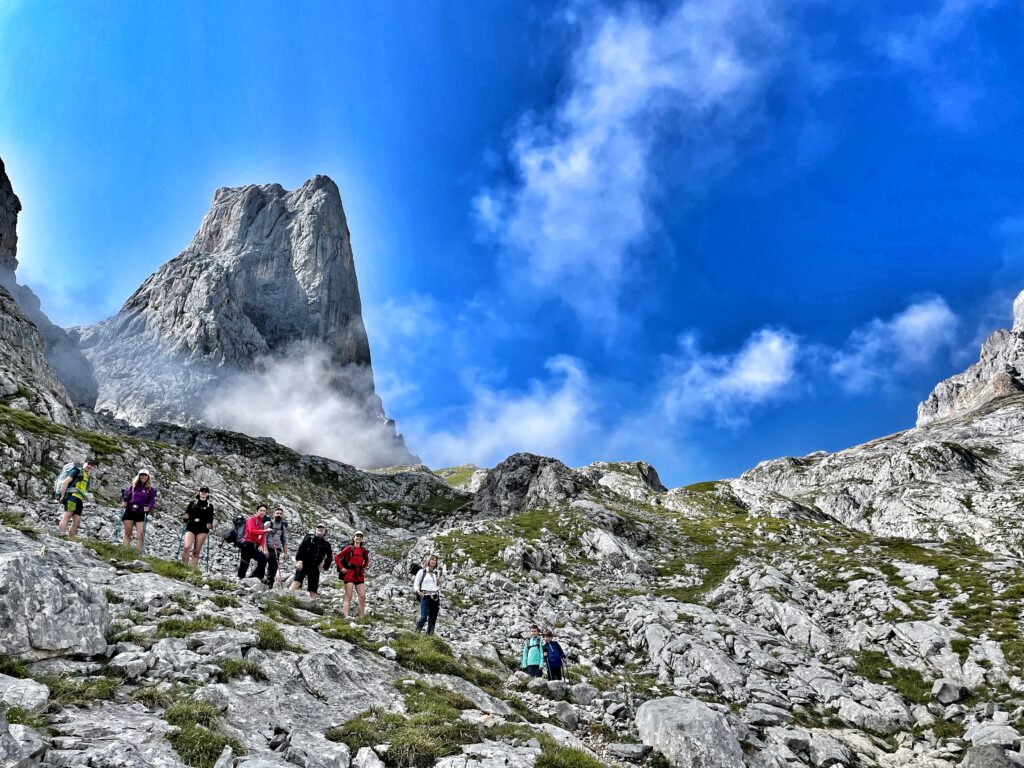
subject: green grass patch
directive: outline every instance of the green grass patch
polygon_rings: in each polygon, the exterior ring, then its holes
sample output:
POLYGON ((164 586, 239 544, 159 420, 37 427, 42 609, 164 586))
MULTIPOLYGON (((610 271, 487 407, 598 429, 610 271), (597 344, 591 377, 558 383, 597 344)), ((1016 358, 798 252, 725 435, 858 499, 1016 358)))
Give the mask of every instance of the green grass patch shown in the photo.
POLYGON ((26 726, 45 735, 48 731, 49 720, 44 714, 36 713, 19 706, 10 706, 4 712, 4 716, 10 724, 18 724, 26 726))
POLYGON ((105 589, 105 595, 107 600, 109 604, 120 604, 124 602, 123 598, 117 593, 109 589, 105 589))
POLYGON ((313 627, 317 631, 326 637, 345 641, 369 651, 375 653, 382 644, 367 636, 360 625, 353 626, 349 621, 336 617, 332 617, 321 621, 313 627))
POLYGON ((106 701, 113 700, 121 683, 116 678, 104 676, 76 680, 66 676, 43 676, 35 679, 48 687, 50 691, 50 703, 60 708, 71 706, 88 707, 97 701, 106 701))
POLYGON ((596 758, 583 750, 569 747, 558 744, 552 737, 545 733, 538 733, 537 737, 542 747, 542 753, 535 763, 533 768, 603 768, 603 764, 596 758))
POLYGON ((254 628, 258 636, 258 640, 257 647, 262 650, 281 651, 289 650, 296 652, 304 652, 304 649, 289 643, 280 629, 273 621, 264 620, 257 623, 254 628))
POLYGON ((218 662, 221 670, 218 674, 218 679, 222 682, 227 682, 227 680, 248 676, 256 680, 267 680, 266 676, 259 664, 252 661, 241 659, 229 659, 218 662))
POLYGON ((0 511, 0 522, 7 527, 17 530, 30 538, 38 538, 38 531, 32 526, 26 523, 21 515, 8 511, 0 511))
POLYGON ((183 727, 191 725, 201 725, 209 728, 215 725, 220 715, 220 709, 205 701, 190 699, 176 702, 164 712, 163 719, 175 726, 183 727))
POLYGON ((461 709, 472 708, 472 704, 464 698, 445 689, 418 682, 411 686, 402 686, 408 716, 377 710, 370 711, 339 727, 330 729, 324 734, 328 739, 345 743, 353 752, 364 746, 371 747, 385 742, 390 745, 383 759, 388 768, 403 768, 410 766, 429 768, 440 758, 459 753, 463 745, 478 742, 484 737, 484 730, 459 718, 461 709))
POLYGON ((0 655, 0 673, 11 677, 22 678, 30 678, 31 676, 28 669, 23 662, 13 657, 0 655))
POLYGON ((906 699, 912 703, 926 704, 930 701, 931 687, 916 670, 895 667, 884 652, 872 651, 861 652, 856 671, 860 676, 872 682, 892 687, 906 699), (888 678, 883 675, 883 671, 892 674, 888 678))
POLYGON ((147 645, 147 638, 141 633, 133 629, 127 629, 115 633, 109 639, 110 644, 123 643, 128 643, 144 647, 147 645))
POLYGON ((224 608, 237 607, 240 603, 236 597, 229 595, 214 594, 209 596, 209 600, 222 609, 224 608))
POLYGON ((233 626, 232 622, 222 616, 208 615, 201 615, 194 618, 188 619, 171 618, 160 622, 157 626, 156 637, 159 639, 171 637, 183 638, 199 632, 219 629, 233 626))
POLYGON ((178 700, 180 693, 177 687, 157 685, 149 685, 137 688, 129 693, 129 698, 142 704, 150 709, 166 709, 170 707, 178 700))
POLYGON ((124 452, 117 441, 108 436, 93 432, 59 425, 42 417, 4 405, 0 405, 0 425, 22 430, 39 436, 57 439, 64 437, 72 437, 88 445, 95 456, 99 457, 120 454, 124 452))
POLYGON ((225 746, 231 746, 235 756, 245 755, 244 746, 237 740, 227 736, 216 730, 197 725, 183 725, 170 731, 167 735, 168 741, 184 763, 192 768, 213 768, 225 746))
POLYGON ((422 672, 446 674, 461 677, 482 688, 494 690, 500 688, 502 681, 496 674, 479 669, 463 660, 456 659, 450 647, 442 640, 434 636, 410 632, 400 632, 391 641, 391 647, 396 651, 398 663, 409 669, 422 672))
POLYGON ((476 468, 471 466, 462 466, 458 467, 439 469, 435 473, 443 478, 451 487, 457 487, 468 481, 476 470, 476 468))

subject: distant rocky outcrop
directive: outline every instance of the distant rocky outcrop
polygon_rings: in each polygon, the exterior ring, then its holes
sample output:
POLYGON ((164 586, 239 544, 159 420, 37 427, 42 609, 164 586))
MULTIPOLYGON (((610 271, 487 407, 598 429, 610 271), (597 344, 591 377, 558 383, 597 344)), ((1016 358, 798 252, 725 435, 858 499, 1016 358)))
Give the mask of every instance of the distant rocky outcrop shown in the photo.
POLYGON ((345 398, 369 426, 381 432, 375 439, 375 463, 400 464, 414 461, 376 396, 347 222, 337 186, 327 176, 316 176, 290 193, 278 184, 219 189, 195 237, 182 253, 151 275, 114 316, 93 326, 75 329, 83 350, 94 365, 100 383, 96 408, 136 425, 157 421, 185 424, 219 421, 208 406, 216 398, 224 399, 242 376, 249 387, 252 377, 283 361, 322 360, 312 376, 325 379, 325 392, 345 398))
MULTIPOLYGON (((16 271, 18 266, 17 251, 17 218, 23 206, 14 191, 2 160, 0 158, 0 283, 30 322, 34 324, 43 337, 46 358, 66 392, 75 403, 91 408, 96 398, 96 386, 91 366, 78 350, 76 342, 68 336, 67 332, 52 323, 42 310, 38 297, 26 286, 17 284, 16 271)), ((26 348, 23 353, 31 358, 34 353, 26 348)))
POLYGON ((994 331, 984 343, 981 349, 979 361, 966 370, 939 383, 928 397, 918 408, 917 426, 923 426, 936 421, 953 418, 970 412, 996 398, 1024 391, 1024 292, 1020 292, 1014 303, 1014 322, 1011 330, 1002 329, 994 331))

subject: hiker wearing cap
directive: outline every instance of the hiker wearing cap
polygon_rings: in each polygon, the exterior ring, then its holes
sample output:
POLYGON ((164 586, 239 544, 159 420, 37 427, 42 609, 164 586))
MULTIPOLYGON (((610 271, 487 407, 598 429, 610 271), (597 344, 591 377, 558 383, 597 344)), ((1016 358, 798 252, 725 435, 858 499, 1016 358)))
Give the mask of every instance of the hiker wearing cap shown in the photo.
POLYGON ((140 468, 130 486, 122 492, 122 504, 124 511, 122 518, 124 535, 122 543, 125 547, 131 545, 133 529, 136 536, 136 549, 141 552, 144 540, 145 525, 148 516, 153 510, 157 490, 153 487, 149 471, 144 468, 140 468))
POLYGON ((182 518, 185 527, 181 559, 181 563, 197 567, 202 549, 213 526, 214 514, 213 504, 209 500, 209 487, 203 486, 199 490, 195 499, 190 501, 182 518))
POLYGON ((65 510, 58 528, 58 533, 63 536, 67 530, 67 535, 71 538, 75 537, 80 525, 82 512, 87 492, 90 486, 90 475, 95 465, 94 459, 87 459, 80 465, 73 463, 65 467, 62 471, 54 492, 55 497, 65 510))
POLYGON ((420 616, 415 629, 417 633, 422 631, 425 624, 427 628, 427 634, 433 636, 440 606, 440 590, 441 576, 438 555, 432 554, 424 559, 421 569, 417 573, 414 579, 414 589, 420 602, 420 616))
POLYGON ((256 514, 246 521, 241 549, 239 566, 237 573, 239 579, 247 579, 250 562, 256 560, 256 566, 251 576, 263 580, 268 557, 265 527, 267 515, 267 508, 266 504, 259 504, 256 514))
POLYGON ((363 544, 364 537, 362 531, 355 531, 351 544, 345 546, 338 554, 335 560, 339 576, 344 582, 345 588, 342 612, 343 617, 348 618, 353 591, 357 594, 359 602, 358 609, 358 617, 364 617, 366 598, 365 577, 366 571, 370 564, 370 557, 368 551, 363 544))
POLYGON ((273 587, 282 559, 287 560, 288 555, 287 540, 287 533, 288 523, 284 518, 284 511, 281 506, 277 506, 272 517, 265 523, 266 539, 268 550, 268 561, 266 582, 268 586, 273 587))
POLYGON ((332 551, 330 543, 326 536, 327 526, 322 523, 317 525, 315 531, 307 533, 301 542, 295 555, 296 569, 290 589, 295 590, 302 586, 303 581, 307 581, 307 587, 310 598, 316 602, 320 573, 327 571, 332 560, 332 551))

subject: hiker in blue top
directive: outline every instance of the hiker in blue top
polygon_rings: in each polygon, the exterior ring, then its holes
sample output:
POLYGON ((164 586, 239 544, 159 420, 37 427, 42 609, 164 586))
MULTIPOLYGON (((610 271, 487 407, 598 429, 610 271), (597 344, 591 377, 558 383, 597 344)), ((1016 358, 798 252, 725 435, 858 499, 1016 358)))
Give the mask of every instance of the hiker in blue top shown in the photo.
POLYGON ((563 650, 560 645, 555 639, 551 630, 545 630, 543 634, 543 644, 542 649, 549 680, 563 680, 562 672, 565 655, 563 650))
POLYGON ((535 624, 530 626, 530 634, 525 643, 522 654, 522 668, 532 677, 540 677, 542 674, 542 669, 544 662, 543 645, 539 627, 535 624))

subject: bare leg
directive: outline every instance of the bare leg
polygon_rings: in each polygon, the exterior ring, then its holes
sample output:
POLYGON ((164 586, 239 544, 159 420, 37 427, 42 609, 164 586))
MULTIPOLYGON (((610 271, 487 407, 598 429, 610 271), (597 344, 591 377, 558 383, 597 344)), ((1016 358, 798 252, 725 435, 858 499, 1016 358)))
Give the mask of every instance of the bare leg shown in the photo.
POLYGON ((346 582, 344 586, 344 593, 342 614, 344 618, 348 618, 350 614, 350 607, 353 589, 353 584, 346 582))
POLYGON ((126 547, 130 546, 131 542, 132 528, 133 524, 132 521, 127 520, 123 522, 124 537, 123 538, 122 545, 126 547))
POLYGON ((188 565, 189 563, 190 555, 196 535, 189 531, 184 534, 181 556, 180 559, 183 564, 188 565))
POLYGON ((136 536, 136 542, 135 546, 137 550, 141 553, 141 549, 143 542, 144 529, 145 523, 143 522, 136 522, 134 524, 136 536))
POLYGON ((73 515, 72 520, 71 527, 69 533, 69 538, 75 538, 81 522, 81 515, 73 515))
POLYGON ((200 555, 207 538, 207 534, 198 534, 195 539, 191 561, 192 566, 197 567, 200 559, 200 555))
POLYGON ((365 612, 366 598, 366 587, 365 583, 361 583, 355 586, 359 601, 358 612, 358 617, 362 618, 365 612))
POLYGON ((72 512, 66 509, 60 522, 58 530, 59 534, 64 534, 72 517, 73 517, 72 512))

